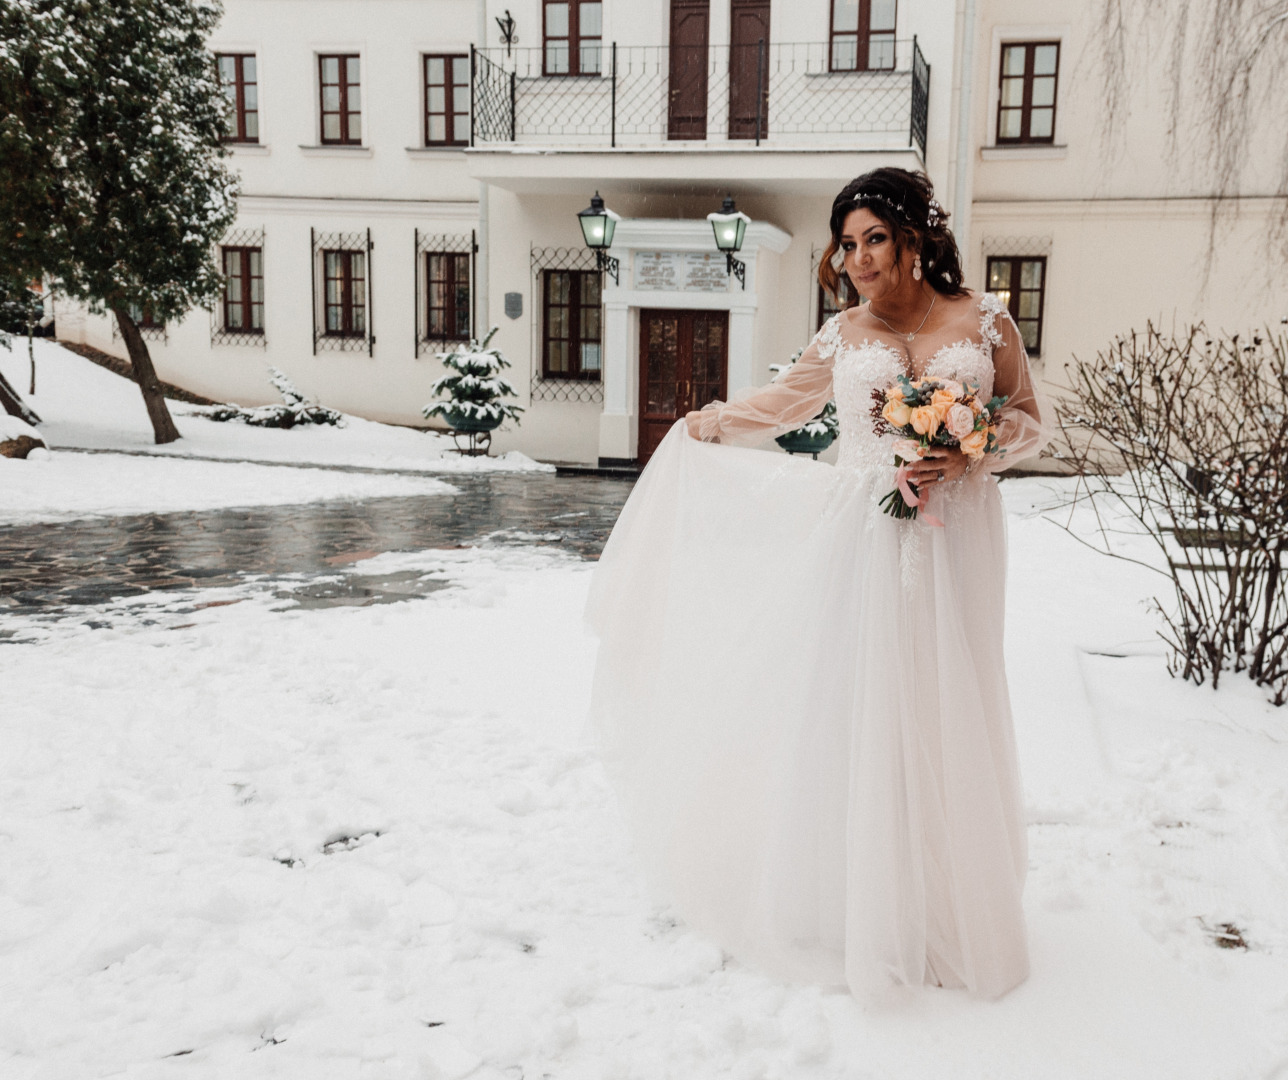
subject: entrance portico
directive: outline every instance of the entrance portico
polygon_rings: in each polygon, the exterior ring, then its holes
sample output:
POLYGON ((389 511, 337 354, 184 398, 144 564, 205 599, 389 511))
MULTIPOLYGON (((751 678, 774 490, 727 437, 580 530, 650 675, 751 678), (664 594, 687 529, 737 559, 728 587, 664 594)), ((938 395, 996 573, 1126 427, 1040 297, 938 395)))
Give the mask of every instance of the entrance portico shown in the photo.
POLYGON ((728 366, 725 382, 729 393, 764 382, 768 364, 778 358, 757 348, 756 322, 762 313, 762 298, 772 304, 777 258, 792 242, 789 233, 769 223, 754 221, 749 225, 740 258, 746 263, 746 289, 725 272, 724 258, 715 250, 711 226, 706 220, 626 219, 617 224, 612 253, 621 260, 620 286, 606 278, 604 335, 603 404, 599 435, 599 457, 602 465, 637 460, 640 447, 640 309, 656 309, 728 312, 728 366))

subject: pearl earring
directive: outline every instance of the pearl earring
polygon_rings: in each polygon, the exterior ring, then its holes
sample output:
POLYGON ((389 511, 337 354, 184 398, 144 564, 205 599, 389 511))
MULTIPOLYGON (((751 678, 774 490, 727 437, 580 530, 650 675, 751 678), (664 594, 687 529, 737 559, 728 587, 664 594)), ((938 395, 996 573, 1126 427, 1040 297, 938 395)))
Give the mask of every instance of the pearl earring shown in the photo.
POLYGON ((922 261, 920 255, 915 257, 912 273, 914 280, 919 281, 922 279, 922 261))

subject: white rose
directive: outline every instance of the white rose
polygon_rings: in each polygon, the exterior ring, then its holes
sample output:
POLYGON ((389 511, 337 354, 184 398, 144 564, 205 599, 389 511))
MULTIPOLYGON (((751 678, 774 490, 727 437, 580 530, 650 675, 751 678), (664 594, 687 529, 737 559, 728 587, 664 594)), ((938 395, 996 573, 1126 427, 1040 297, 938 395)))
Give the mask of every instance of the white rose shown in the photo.
POLYGON ((952 406, 948 411, 945 422, 946 427, 951 435, 959 440, 966 437, 974 430, 975 422, 975 415, 969 406, 959 403, 952 406))

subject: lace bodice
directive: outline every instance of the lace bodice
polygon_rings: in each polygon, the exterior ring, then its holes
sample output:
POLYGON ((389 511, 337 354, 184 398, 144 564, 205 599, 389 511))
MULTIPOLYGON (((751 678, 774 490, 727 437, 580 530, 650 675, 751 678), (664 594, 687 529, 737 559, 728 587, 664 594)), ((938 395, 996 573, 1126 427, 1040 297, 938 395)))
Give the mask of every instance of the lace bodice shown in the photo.
POLYGON ((729 403, 714 402, 702 411, 701 437, 726 442, 752 443, 797 427, 818 413, 829 397, 835 396, 840 430, 838 465, 844 469, 892 466, 891 436, 880 438, 874 433, 871 413, 873 391, 886 389, 899 374, 942 376, 977 385, 984 399, 996 393, 1009 396, 999 420, 999 443, 1007 451, 985 461, 992 469, 1036 452, 1042 441, 1042 421, 1019 332, 999 298, 986 292, 969 303, 958 304, 954 316, 941 325, 924 353, 912 357, 885 336, 861 330, 851 312, 840 312, 826 323, 797 363, 775 382, 729 403))

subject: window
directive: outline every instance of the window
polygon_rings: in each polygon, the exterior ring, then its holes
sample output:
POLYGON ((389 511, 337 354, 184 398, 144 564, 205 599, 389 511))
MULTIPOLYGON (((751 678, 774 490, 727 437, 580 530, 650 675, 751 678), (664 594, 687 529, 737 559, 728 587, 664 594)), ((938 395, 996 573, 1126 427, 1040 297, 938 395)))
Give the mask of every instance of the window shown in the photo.
POLYGON ((598 271, 548 270, 544 272, 543 377, 549 379, 599 380, 602 366, 601 337, 601 276, 598 271))
POLYGON ((263 261, 261 248, 226 246, 222 248, 223 271, 225 276, 223 303, 223 329, 228 332, 263 334, 263 261))
POLYGON ((987 263, 988 291, 995 293, 1006 305, 1021 334, 1026 349, 1033 355, 1040 355, 1044 304, 1046 257, 1024 257, 990 256, 987 263))
POLYGON ((602 71, 602 3, 598 0, 544 0, 544 53, 543 74, 548 75, 599 75, 602 71))
POLYGON ((338 337, 360 337, 366 334, 366 257, 364 252, 347 250, 323 250, 325 323, 324 335, 338 337))
POLYGON ((896 0, 832 0, 830 66, 831 71, 894 70, 895 64, 896 0))
POLYGON ((356 55, 324 55, 319 57, 321 108, 321 143, 326 144, 361 144, 360 58, 356 55))
POLYGON ((425 142, 426 146, 441 145, 468 145, 470 137, 470 121, 469 110, 470 94, 469 56, 426 55, 424 59, 425 71, 425 142))
POLYGON ((227 130, 225 141, 241 143, 257 143, 259 138, 256 58, 254 54, 215 54, 219 78, 227 103, 227 130))
POLYGON ((834 301, 831 295, 821 284, 817 285, 818 298, 817 309, 817 323, 816 330, 821 328, 826 321, 839 311, 844 310, 848 297, 849 288, 846 278, 840 282, 840 296, 839 301, 834 301))
POLYGON ((425 267, 427 287, 427 337, 431 339, 461 341, 467 340, 471 337, 470 254, 464 253, 426 252, 425 267))
POLYGON ((1053 143, 1060 42, 1029 42, 1003 45, 1001 54, 1000 89, 997 123, 997 144, 1053 143))
POLYGON ((156 320, 151 304, 143 304, 136 302, 131 302, 126 306, 131 319, 140 330, 161 330, 164 324, 156 320))

